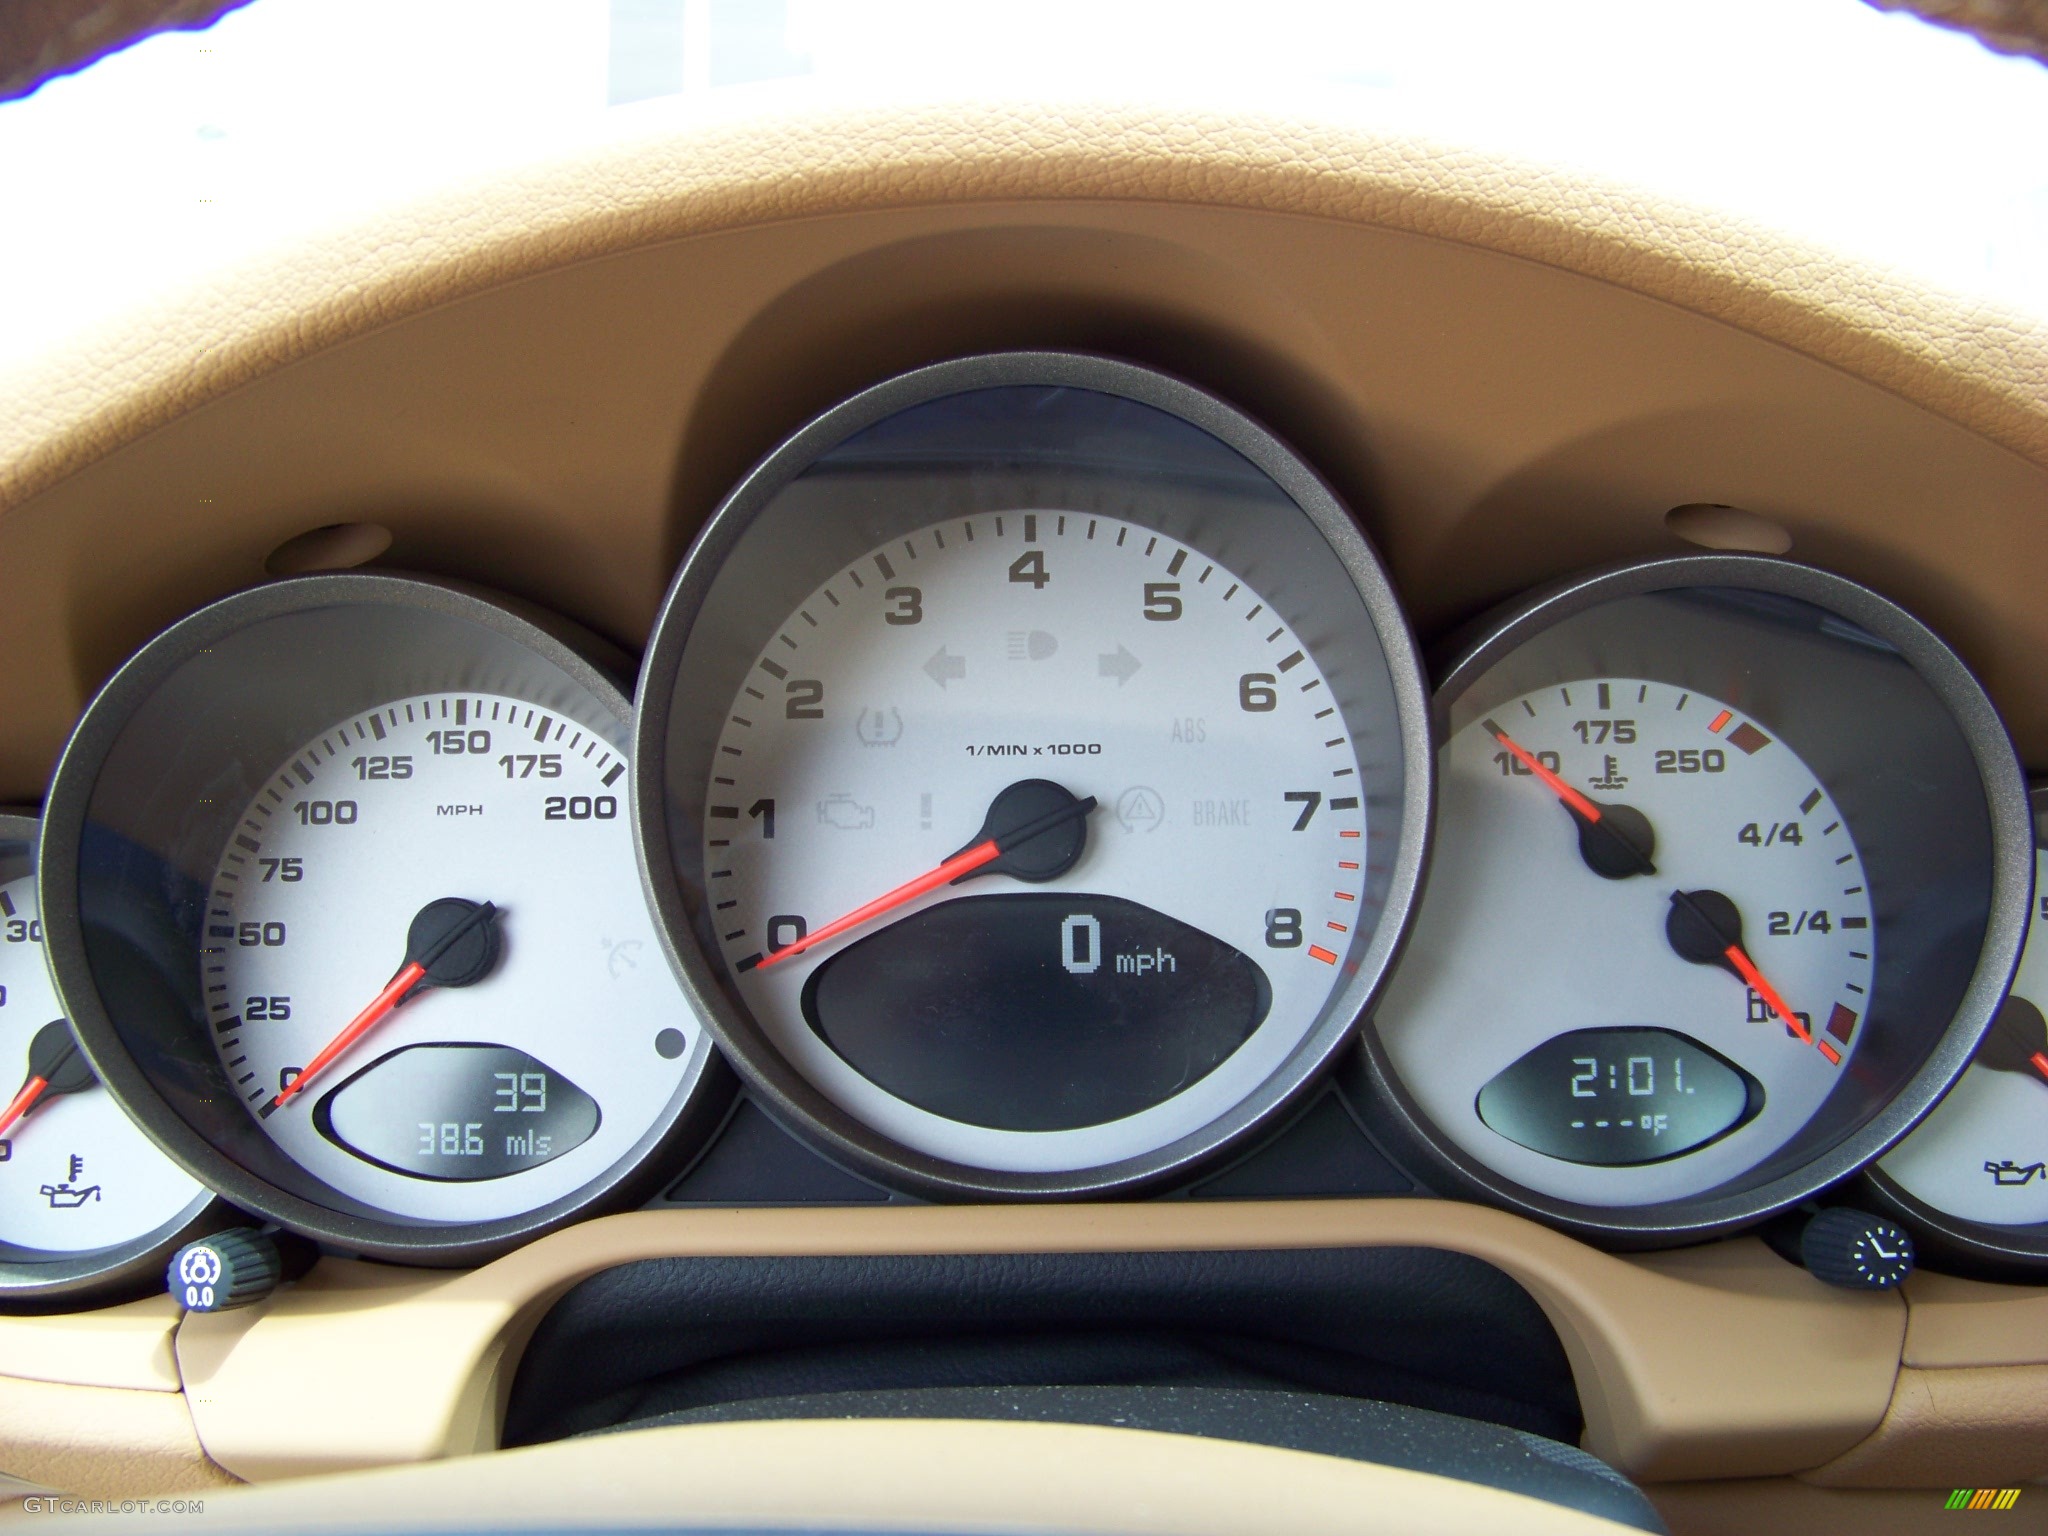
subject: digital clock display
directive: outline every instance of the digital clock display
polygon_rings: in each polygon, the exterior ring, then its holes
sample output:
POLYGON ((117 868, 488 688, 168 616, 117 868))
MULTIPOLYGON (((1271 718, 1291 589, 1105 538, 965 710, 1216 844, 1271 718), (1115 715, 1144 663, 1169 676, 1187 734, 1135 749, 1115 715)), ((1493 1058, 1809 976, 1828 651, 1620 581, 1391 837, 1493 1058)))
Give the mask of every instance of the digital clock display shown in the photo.
POLYGON ((1603 1166, 1637 1165, 1660 1161, 1704 1146, 1752 1119, 1764 1105, 1763 1085, 1727 1059, 1683 1033, 1656 1027, 1609 1027, 1571 1031, 1541 1043, 1488 1082, 1477 1095, 1477 1115, 1493 1131, 1529 1149, 1567 1162, 1603 1166))

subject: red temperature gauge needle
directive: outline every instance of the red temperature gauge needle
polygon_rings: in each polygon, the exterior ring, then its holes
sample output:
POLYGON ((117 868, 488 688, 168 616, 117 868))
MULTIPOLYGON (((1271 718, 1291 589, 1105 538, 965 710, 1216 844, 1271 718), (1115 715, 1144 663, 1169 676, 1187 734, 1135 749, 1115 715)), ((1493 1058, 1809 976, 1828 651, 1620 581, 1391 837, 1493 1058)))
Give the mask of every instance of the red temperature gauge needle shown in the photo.
POLYGON ((1004 873, 1033 882, 1053 879, 1073 866, 1085 845, 1086 817, 1098 804, 1093 796, 1079 799, 1051 780, 1026 780, 1010 786, 996 796, 975 841, 929 870, 781 948, 737 962, 738 971, 766 969, 843 934, 944 885, 982 873, 1004 873))
POLYGON ((0 1112, 0 1137, 4 1137, 25 1115, 51 1099, 92 1086, 96 1080, 65 1020, 59 1019, 43 1025, 31 1039, 28 1055, 28 1076, 7 1108, 0 1112))
POLYGON ((459 898, 442 898, 426 905, 409 926, 406 961, 384 988, 257 1113, 264 1119, 298 1095, 305 1085, 405 1002, 426 988, 467 986, 482 979, 495 965, 500 948, 494 920, 498 909, 489 901, 479 904, 459 898))
POLYGON ((1492 720, 1488 719, 1481 724, 1511 755, 1548 788, 1577 816, 1589 823, 1598 824, 1602 818, 1601 807, 1565 781, 1562 777, 1542 763, 1537 756, 1519 744, 1492 720))

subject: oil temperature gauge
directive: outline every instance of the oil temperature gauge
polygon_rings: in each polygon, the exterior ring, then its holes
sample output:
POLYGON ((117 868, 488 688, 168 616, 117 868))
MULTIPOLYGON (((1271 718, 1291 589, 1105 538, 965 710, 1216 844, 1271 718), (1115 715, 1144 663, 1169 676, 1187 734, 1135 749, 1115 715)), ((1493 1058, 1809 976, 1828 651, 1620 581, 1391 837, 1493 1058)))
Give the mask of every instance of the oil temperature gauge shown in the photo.
POLYGON ((1956 1269, 2000 1279, 2037 1281, 2048 1268, 2048 997, 2048 881, 2048 786, 2037 782, 2030 794, 2037 836, 2035 897, 2028 926, 2029 939, 2009 993, 1964 1075, 1921 1124, 1870 1172, 1875 1202, 1911 1226, 1931 1267, 1956 1269))
POLYGON ((146 1291, 160 1276, 165 1255, 221 1214, 209 1194, 165 1156, 102 1088, 74 1038, 46 966, 42 916, 33 873, 37 823, 25 816, 0 813, 0 1076, 7 1077, 0 1117, 0 1304, 48 1301, 74 1305, 88 1296, 116 1297, 125 1290, 146 1291))

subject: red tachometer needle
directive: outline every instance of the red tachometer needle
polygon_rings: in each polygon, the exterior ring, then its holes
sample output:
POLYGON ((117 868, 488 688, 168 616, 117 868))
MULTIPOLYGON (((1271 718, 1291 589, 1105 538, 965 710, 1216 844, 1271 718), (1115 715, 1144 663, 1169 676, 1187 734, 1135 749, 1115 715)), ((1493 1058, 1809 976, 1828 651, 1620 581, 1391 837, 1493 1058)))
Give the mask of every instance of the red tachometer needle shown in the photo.
POLYGON ((493 922, 497 910, 492 902, 475 903, 459 898, 442 898, 425 906, 409 926, 406 961, 383 989, 257 1113, 264 1118, 291 1100, 317 1075, 422 988, 467 986, 483 978, 497 962, 498 942, 493 922))
POLYGON ((757 964, 762 970, 848 931, 994 861, 1002 852, 995 840, 988 839, 949 858, 931 870, 896 887, 800 939, 766 955, 757 964))
POLYGON ((1065 872, 1077 860, 1085 844, 1085 819, 1098 803, 1093 796, 1078 799, 1050 780, 1027 780, 1011 785, 996 796, 974 842, 929 870, 765 956, 739 961, 738 970, 766 969, 843 934, 940 887, 981 872, 1008 873, 1023 880, 1044 881, 1065 872), (1064 837, 1047 836, 1063 828, 1068 830, 1064 837))

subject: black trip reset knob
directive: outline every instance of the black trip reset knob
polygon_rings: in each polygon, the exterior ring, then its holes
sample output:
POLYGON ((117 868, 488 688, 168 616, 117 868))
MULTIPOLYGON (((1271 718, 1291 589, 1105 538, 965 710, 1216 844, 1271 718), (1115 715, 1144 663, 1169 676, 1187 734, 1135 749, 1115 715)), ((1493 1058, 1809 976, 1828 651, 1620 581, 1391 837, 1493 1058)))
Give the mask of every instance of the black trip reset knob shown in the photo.
POLYGON ((1805 1226, 1799 1241, 1800 1258, 1808 1270, 1825 1283, 1850 1289, 1883 1290, 1897 1286, 1913 1271, 1914 1251, 1910 1235, 1896 1223, 1850 1208, 1830 1208, 1817 1213, 1805 1226))
POLYGON ((249 1305, 271 1295, 284 1276, 284 1263, 276 1241, 253 1227, 231 1228, 181 1247, 171 1261, 166 1275, 169 1292, 188 1312, 217 1312, 249 1305))

